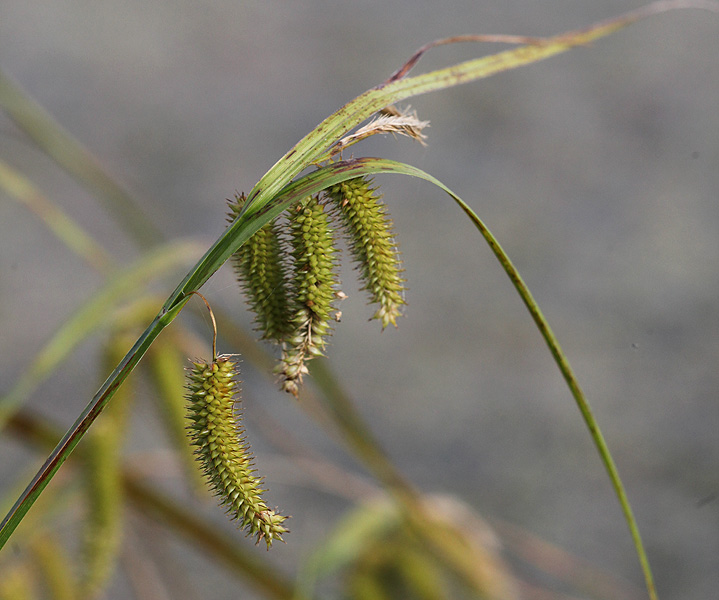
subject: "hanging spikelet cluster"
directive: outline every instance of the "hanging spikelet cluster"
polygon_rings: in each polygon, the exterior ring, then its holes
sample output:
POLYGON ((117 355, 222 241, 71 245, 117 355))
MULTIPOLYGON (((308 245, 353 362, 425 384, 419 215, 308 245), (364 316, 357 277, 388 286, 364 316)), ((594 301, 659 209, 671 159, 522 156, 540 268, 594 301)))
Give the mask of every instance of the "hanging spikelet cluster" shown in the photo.
POLYGON ((368 290, 371 302, 380 306, 372 318, 380 320, 383 330, 390 324, 397 326, 396 319, 400 315, 404 303, 404 280, 401 276, 402 271, 400 257, 392 235, 392 225, 378 194, 367 178, 355 178, 334 186, 327 190, 327 195, 334 204, 348 238, 350 251, 360 271, 360 278, 363 285, 362 289, 368 290))
POLYGON ((282 541, 282 535, 288 531, 282 524, 287 518, 268 508, 262 497, 262 479, 256 476, 252 456, 240 425, 241 416, 235 414, 235 404, 237 396, 236 363, 227 356, 219 356, 211 362, 197 361, 189 372, 187 388, 188 412, 191 423, 189 431, 199 461, 212 488, 232 517, 237 519, 250 536, 257 536, 257 543, 264 539, 269 549, 274 540, 282 541))
MULTIPOLYGON (((368 178, 360 177, 329 188, 319 196, 309 197, 289 210, 282 226, 275 222, 259 230, 233 257, 237 275, 251 308, 255 313, 262 338, 276 342, 281 348, 280 362, 276 370, 281 375, 281 388, 297 396, 304 375, 308 373, 307 360, 323 354, 335 309, 334 302, 345 295, 338 289, 338 265, 333 221, 344 230, 352 256, 358 266, 363 287, 368 293, 370 301, 378 306, 373 317, 381 322, 383 328, 395 324, 404 304, 404 282, 399 254, 392 235, 392 225, 378 194, 368 178)), ((236 217, 244 205, 244 196, 238 196, 230 205, 230 219, 236 217)))
POLYGON ((291 334, 286 338, 281 363, 278 369, 282 378, 282 388, 296 396, 304 374, 308 372, 305 361, 313 357, 322 355, 327 336, 331 331, 330 320, 338 285, 336 253, 333 231, 330 226, 327 213, 317 197, 310 197, 302 204, 295 208, 289 223, 291 250, 294 268, 290 289, 292 294, 293 312, 291 320, 291 334))
MULTIPOLYGON (((258 231, 233 255, 232 259, 238 279, 247 297, 249 305, 256 315, 255 319, 263 339, 280 342, 286 337, 289 331, 290 318, 289 297, 287 292, 286 267, 283 262, 283 256, 278 229, 276 222, 271 222, 258 231)), ((227 217, 230 222, 235 219, 244 206, 247 198, 243 195, 236 196, 235 201, 229 201, 230 213, 227 217)))

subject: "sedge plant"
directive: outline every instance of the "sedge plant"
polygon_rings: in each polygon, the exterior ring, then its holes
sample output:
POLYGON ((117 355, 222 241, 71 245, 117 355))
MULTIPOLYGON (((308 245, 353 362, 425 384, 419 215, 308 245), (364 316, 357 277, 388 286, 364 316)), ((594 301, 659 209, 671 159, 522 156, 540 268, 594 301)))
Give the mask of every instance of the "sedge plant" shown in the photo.
MULTIPOLYGON (((384 82, 362 94, 323 121, 276 162, 247 194, 230 201, 229 226, 184 276, 122 358, 10 510, 0 526, 0 550, 65 461, 104 411, 130 374, 152 347, 157 352, 156 340, 206 282, 225 262, 232 261, 262 338, 278 347, 279 358, 274 368, 281 388, 302 400, 309 360, 326 353, 326 341, 339 317, 337 303, 343 296, 337 276, 336 238, 345 236, 363 289, 382 328, 397 325, 406 300, 401 258, 388 213, 373 177, 382 174, 410 175, 434 184, 457 204, 489 245, 523 301, 556 362, 588 428, 627 520, 650 598, 657 598, 647 556, 621 479, 599 427, 571 367, 549 325, 516 268, 490 231, 469 205, 444 184, 418 168, 384 158, 346 158, 348 149, 369 136, 390 133, 423 141, 425 123, 409 110, 395 108, 411 97, 456 86, 537 61, 589 43, 648 16, 676 8, 697 7, 719 12, 719 3, 673 0, 656 3, 585 29, 543 39, 508 36, 457 36, 426 44, 384 82), (416 76, 408 75, 425 52, 440 44, 483 41, 521 44, 516 48, 416 76)), ((257 541, 283 540, 286 517, 268 507, 261 495, 261 477, 255 474, 234 406, 237 390, 236 363, 230 355, 217 355, 214 340, 211 360, 194 360, 186 379, 191 441, 213 491, 220 497, 220 501, 257 541)), ((94 257, 94 267, 107 273, 108 285, 58 333, 29 371, 0 403, 0 419, 47 441, 47 432, 24 421, 17 411, 26 397, 81 339, 100 326, 101 314, 124 297, 136 297, 137 284, 188 259, 188 246, 151 248, 142 263, 122 270, 109 266, 110 258, 77 232, 67 219, 48 220, 48 226, 80 254, 94 257)), ((486 592, 490 587, 452 542, 464 536, 460 523, 450 536, 427 523, 427 510, 416 493, 380 452, 353 407, 338 390, 322 362, 311 373, 330 399, 328 410, 347 442, 403 508, 406 521, 434 554, 471 588, 489 597, 506 597, 507 591, 486 592)), ((111 202, 124 226, 135 233, 139 246, 149 247, 154 234, 139 218, 128 196, 109 180, 99 165, 4 76, 0 80, 0 105, 62 166, 111 202), (60 151, 57 140, 66 142, 60 151)), ((112 473, 114 486, 121 485, 129 498, 154 508, 202 544, 209 538, 196 533, 203 527, 192 514, 153 495, 135 479, 115 466, 104 467, 112 473)), ((13 196, 30 205, 42 202, 25 179, 0 163, 0 182, 13 196)), ((290 597, 293 593, 281 578, 264 577, 253 559, 236 559, 270 597, 290 597)), ((398 569, 413 581, 426 570, 427 558, 409 552, 393 554, 398 569)), ((118 430, 113 430, 102 450, 110 458, 118 453, 118 430)), ((373 566, 354 570, 354 586, 370 585, 366 576, 373 566)), ((20 567, 6 584, 21 588, 26 583, 20 567)), ((98 440, 82 450, 83 455, 101 459, 98 440)), ((108 517, 102 526, 117 535, 118 523, 108 517)), ((103 563, 94 577, 102 580, 109 569, 102 554, 103 563)), ((176 379, 159 382, 161 389, 177 389, 176 379)), ((66 584, 95 588, 95 579, 66 584)), ((107 553, 116 551, 118 541, 112 536, 107 553)), ((114 419, 123 425, 119 408, 114 419)), ((104 420, 109 428, 112 413, 104 420)))

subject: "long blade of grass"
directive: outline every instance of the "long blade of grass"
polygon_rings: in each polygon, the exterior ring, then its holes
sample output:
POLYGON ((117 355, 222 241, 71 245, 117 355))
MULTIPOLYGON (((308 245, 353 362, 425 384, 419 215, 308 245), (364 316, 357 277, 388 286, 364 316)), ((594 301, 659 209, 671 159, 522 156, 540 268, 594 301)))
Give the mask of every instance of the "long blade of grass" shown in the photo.
POLYGON ((619 473, 597 421, 572 368, 551 328, 521 276, 497 240, 472 209, 453 193, 448 192, 474 224, 485 239, 514 285, 546 343, 570 390, 604 465, 626 520, 645 580, 648 594, 651 600, 656 600, 657 596, 653 576, 635 517, 619 473))
POLYGON ((573 370, 549 324, 521 276, 495 237, 473 210, 458 196, 434 177, 413 166, 382 159, 360 159, 368 173, 401 173, 423 179, 438 186, 452 198, 469 218, 484 238, 510 279, 525 305, 547 345, 578 407, 607 472, 621 507, 631 535, 644 577, 649 597, 653 600, 657 598, 653 576, 635 517, 619 473, 600 428, 573 370))

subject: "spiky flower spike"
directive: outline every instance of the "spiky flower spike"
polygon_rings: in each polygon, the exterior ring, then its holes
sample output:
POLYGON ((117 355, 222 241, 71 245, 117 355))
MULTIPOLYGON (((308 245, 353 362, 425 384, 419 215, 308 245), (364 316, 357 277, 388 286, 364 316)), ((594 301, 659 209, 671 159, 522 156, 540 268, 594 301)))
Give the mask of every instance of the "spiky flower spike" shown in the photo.
POLYGON ((257 535, 257 543, 264 539, 269 549, 274 540, 282 541, 282 534, 289 531, 281 524, 288 518, 269 509, 261 496, 262 479, 255 476, 251 454, 240 425, 241 415, 235 415, 234 408, 236 397, 236 363, 227 356, 219 356, 210 363, 202 361, 193 362, 194 368, 188 371, 188 416, 192 423, 188 429, 196 450, 196 455, 214 491, 231 516, 239 521, 249 535, 257 535))
POLYGON ((405 303, 404 296, 404 280, 401 276, 401 260, 393 238, 391 220, 386 214, 384 205, 380 201, 381 197, 371 185, 371 181, 366 176, 345 181, 328 189, 326 194, 334 204, 342 222, 349 242, 350 252, 360 268, 360 278, 364 289, 368 291, 371 302, 378 304, 379 308, 372 317, 381 321, 383 330, 390 324, 396 326, 396 318, 402 314, 402 307, 405 303))
MULTIPOLYGON (((283 253, 276 225, 274 221, 260 229, 231 257, 238 280, 246 296, 251 309, 255 314, 255 321, 262 334, 260 338, 280 343, 288 332, 290 317, 287 288, 286 269, 282 259, 283 253)), ((234 220, 243 208, 246 198, 243 194, 228 202, 230 211, 228 221, 234 220)))
POLYGON ((289 223, 293 262, 293 275, 290 288, 294 303, 294 314, 291 320, 293 332, 287 337, 281 363, 278 369, 282 378, 282 388, 296 396, 304 374, 308 372, 305 362, 313 357, 322 355, 326 336, 331 333, 330 321, 333 301, 338 297, 336 269, 337 265, 334 238, 327 214, 317 197, 308 197, 304 202, 290 212, 289 223))

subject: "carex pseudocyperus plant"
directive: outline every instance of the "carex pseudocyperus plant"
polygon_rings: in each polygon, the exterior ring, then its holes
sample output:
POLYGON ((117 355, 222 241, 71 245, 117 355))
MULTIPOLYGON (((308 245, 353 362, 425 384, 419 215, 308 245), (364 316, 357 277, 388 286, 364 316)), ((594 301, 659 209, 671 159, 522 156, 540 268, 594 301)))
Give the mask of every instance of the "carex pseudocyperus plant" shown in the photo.
MULTIPOLYGON (((454 200, 484 237, 521 296, 562 373, 586 423, 614 487, 630 529, 651 598, 656 598, 649 564, 618 472, 579 384, 552 331, 516 269, 489 230, 466 203, 438 180, 413 166, 377 157, 345 158, 347 149, 369 136, 384 133, 401 134, 421 139, 424 125, 411 111, 394 108, 413 96, 437 91, 526 65, 591 42, 647 16, 675 8, 695 7, 719 11, 717 3, 700 0, 661 1, 579 31, 544 39, 509 36, 461 36, 435 41, 421 48, 385 82, 365 92, 328 117, 277 161, 248 193, 231 202, 231 224, 183 278, 50 455, 0 525, 0 543, 3 547, 43 490, 163 330, 172 323, 189 300, 222 265, 232 258, 262 338, 279 346, 278 372, 283 389, 299 396, 310 358, 325 353, 341 293, 337 276, 336 237, 344 236, 377 320, 382 328, 395 324, 405 302, 401 263, 390 220, 372 178, 380 174, 405 174, 434 183, 454 200), (475 41, 515 43, 520 47, 415 76, 408 74, 427 50, 442 44, 475 41)), ((254 536, 268 544, 282 537, 285 517, 268 508, 260 495, 261 478, 255 476, 234 407, 237 389, 235 360, 214 352, 210 361, 195 360, 187 378, 191 421, 190 433, 208 480, 226 508, 254 536), (221 446, 230 439, 235 446, 221 446)), ((83 149, 65 136, 66 144, 50 143, 50 137, 34 136, 38 144, 93 190, 108 179, 95 162, 83 159, 83 149)), ((51 121, 4 78, 0 78, 0 104, 22 128, 34 135, 40 127, 53 128, 51 121)), ((51 360, 32 367, 0 405, 0 420, 5 422, 48 371, 51 360)), ((67 226, 48 223, 59 236, 69 239, 67 226)), ((147 231, 137 237, 147 246, 147 231)), ((120 204, 126 201, 124 194, 114 194, 120 204)), ((120 275, 138 276, 135 270, 120 275)), ((136 221, 124 219, 130 228, 136 221)), ((12 192, 23 193, 16 185, 12 192)))

